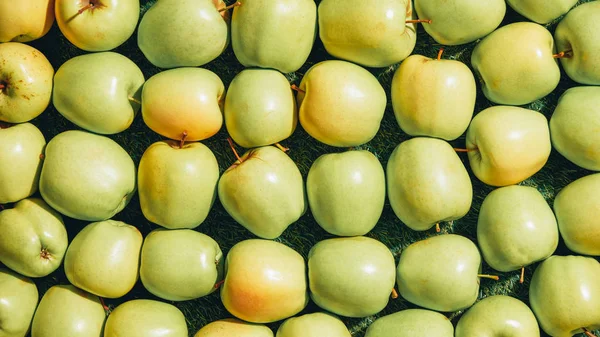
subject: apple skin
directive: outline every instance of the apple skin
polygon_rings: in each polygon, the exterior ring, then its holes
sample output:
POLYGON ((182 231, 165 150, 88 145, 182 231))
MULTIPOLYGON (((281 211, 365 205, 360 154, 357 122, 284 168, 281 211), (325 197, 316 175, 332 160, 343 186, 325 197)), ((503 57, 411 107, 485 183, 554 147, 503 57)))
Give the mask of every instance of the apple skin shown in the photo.
POLYGON ((23 276, 6 269, 0 268, 0 337, 25 337, 29 331, 32 319, 38 303, 38 290, 36 284, 29 279, 23 276))
POLYGON ((304 309, 308 303, 309 299, 307 288, 305 260, 301 255, 291 248, 281 243, 269 240, 255 239, 248 239, 240 242, 233 246, 227 255, 225 265, 225 276, 220 295, 222 303, 231 314, 242 320, 253 323, 272 323, 295 315, 304 309))
POLYGON ((0 204, 13 203, 33 195, 38 190, 39 178, 42 166, 42 159, 46 141, 43 135, 37 127, 29 123, 25 123, 14 125, 4 125, 0 123, 0 204))
POLYGON ((528 306, 519 300, 509 296, 500 295, 496 295, 485 298, 478 302, 463 315, 458 322, 455 333, 455 337, 478 337, 482 336, 499 337, 517 337, 521 336, 534 337, 540 337, 540 330, 534 314, 528 306))
POLYGON ((111 50, 119 46, 131 37, 138 23, 140 8, 139 0, 55 0, 55 13, 56 21, 61 32, 71 43, 82 50, 94 52, 111 50), (93 3, 93 7, 79 13, 77 13, 88 5, 93 3))
POLYGON ((33 277, 44 277, 55 271, 62 263, 68 244, 68 236, 62 217, 42 200, 34 198, 20 200, 13 208, 4 210, 0 214, 0 261, 4 265, 24 276, 33 277))
POLYGON ((317 24, 317 6, 313 0, 279 0, 275 1, 253 0, 245 0, 242 6, 234 7, 231 24, 231 37, 233 50, 240 63, 246 67, 256 67, 277 69, 283 73, 288 73, 296 71, 305 63, 312 49, 313 44, 316 38, 317 24))
POLYGON ((52 81, 54 74, 54 69, 48 60, 40 51, 26 44, 15 42, 0 43, 0 63, 3 67, 0 71, 0 82, 4 87, 0 92, 0 122, 21 123, 29 121, 40 115, 49 105, 52 92, 52 81))
POLYGON ((600 298, 600 263, 592 257, 572 256, 551 256, 539 265, 533 275, 529 289, 529 295, 530 305, 541 327, 545 332, 554 337, 570 337, 578 333, 582 333, 584 328, 591 330, 600 329, 600 306, 598 306, 598 298, 600 298))
POLYGON ((0 43, 8 42, 12 41, 17 42, 29 42, 43 37, 50 29, 54 22, 54 0, 26 0, 22 1, 2 1, 0 4, 0 43))
POLYGON ((273 337, 273 332, 267 326, 258 324, 249 323, 236 319, 230 318, 214 321, 202 327, 193 337, 273 337))
POLYGON ((154 143, 148 147, 142 156, 138 170, 138 190, 142 212, 147 219, 159 225, 169 229, 182 228, 196 228, 205 220, 217 196, 217 185, 219 178, 219 167, 216 158, 211 150, 202 143, 184 143, 181 149, 178 142, 168 140, 154 143))
POLYGON ((568 12, 579 0, 559 0, 550 2, 545 0, 507 0, 507 4, 520 14, 533 21, 542 24, 547 24, 568 12))
POLYGON ((421 309, 407 309, 378 318, 370 325, 366 332, 365 337, 406 337, 423 336, 450 337, 454 337, 454 327, 447 317, 439 313, 433 311, 421 309))
POLYGON ((188 332, 187 325, 185 317, 181 311, 176 307, 170 304, 154 300, 140 299, 136 299, 124 303, 115 308, 111 313, 106 322, 103 337, 120 337, 124 336, 131 337, 188 337, 188 332))
POLYGON ((176 140, 182 139, 184 132, 187 133, 185 141, 197 141, 207 139, 219 131, 223 123, 223 106, 226 91, 223 83, 217 74, 202 68, 179 68, 160 72, 147 80, 142 89, 142 113, 143 119, 147 126, 155 132, 163 136, 176 140))
POLYGON ((573 181, 565 187, 557 194, 553 205, 557 220, 560 233, 567 247, 575 253, 585 255, 600 256, 600 225, 598 221, 600 217, 600 204, 595 196, 600 186, 600 174, 592 174, 573 181))
POLYGON ((113 134, 121 132, 129 128, 141 106, 131 99, 139 100, 142 86, 145 80, 143 74, 137 65, 123 55, 112 52, 102 52, 77 56, 68 60, 57 71, 54 78, 53 104, 60 114, 78 126, 92 132, 103 134, 113 134))
POLYGON ((78 336, 93 337, 101 337, 104 324, 106 318, 106 314, 99 298, 75 287, 71 285, 56 285, 47 290, 40 302, 32 323, 32 337, 74 337, 78 336))
POLYGON ((337 317, 328 313, 320 312, 306 314, 301 316, 289 318, 281 324, 277 331, 276 337, 321 337, 325 336, 330 337, 351 337, 351 335, 344 323, 337 317))
POLYGON ((406 133, 413 136, 428 136, 451 140, 456 139, 466 131, 474 112, 476 93, 476 83, 472 72, 464 63, 455 60, 433 59, 420 55, 411 55, 402 62, 394 74, 391 91, 393 108, 397 122, 402 130, 406 133))

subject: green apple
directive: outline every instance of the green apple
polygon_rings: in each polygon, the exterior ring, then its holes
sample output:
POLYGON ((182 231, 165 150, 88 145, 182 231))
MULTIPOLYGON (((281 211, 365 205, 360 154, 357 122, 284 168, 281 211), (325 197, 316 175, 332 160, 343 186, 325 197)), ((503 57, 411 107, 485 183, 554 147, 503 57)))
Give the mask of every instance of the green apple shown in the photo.
POLYGON ((600 329, 600 307, 597 302, 600 297, 600 263, 593 258, 578 256, 551 256, 537 267, 533 275, 529 289, 529 298, 531 307, 541 327, 545 332, 554 337, 570 337, 576 334, 588 331, 586 335, 593 336, 588 330, 600 329))
POLYGON ((15 42, 0 43, 0 77, 0 122, 17 123, 27 122, 40 115, 49 105, 51 98, 54 69, 48 60, 40 51, 26 44, 15 42))
POLYGON ((200 225, 206 218, 216 198, 219 175, 219 167, 216 158, 211 150, 200 142, 184 143, 168 140, 154 143, 148 147, 142 156, 138 170, 138 189, 142 213, 149 220, 166 228, 194 228, 200 225))
POLYGON ((504 0, 414 0, 414 7, 419 17, 430 19, 432 23, 423 25, 426 32, 437 42, 444 45, 460 45, 472 42, 493 32, 501 23, 504 18, 506 10, 506 4, 504 0))
POLYGON ((248 322, 257 323, 269 323, 281 320, 295 315, 304 309, 308 303, 309 297, 307 290, 306 271, 305 260, 301 255, 291 248, 281 243, 269 240, 255 239, 240 241, 233 246, 227 255, 225 265, 225 279, 221 288, 220 297, 223 304, 230 313, 238 318, 248 322))
POLYGON ((147 59, 154 65, 161 68, 188 67, 201 66, 215 59, 225 50, 229 42, 228 29, 228 12, 219 12, 227 5, 221 0, 158 0, 146 13, 140 22, 137 35, 138 46, 147 59))
POLYGON ((364 317, 376 314, 385 308, 388 303, 395 281, 395 265, 394 258, 390 250, 382 243, 374 239, 362 236, 355 237, 327 239, 319 242, 311 248, 308 257, 308 274, 311 297, 316 304, 327 311, 347 317, 364 317))
POLYGON ((139 0, 55 0, 55 14, 57 24, 62 34, 75 46, 86 51, 106 51, 118 47, 131 37, 138 23, 140 8, 139 0))
POLYGON ((35 125, 28 123, 13 125, 4 124, 0 123, 0 204, 13 203, 33 195, 38 189, 39 180, 42 164, 43 154, 46 143, 45 137, 35 125))
POLYGON ((273 332, 267 326, 258 324, 249 323, 236 319, 230 318, 214 321, 202 327, 193 337, 273 337, 273 332))
POLYGON ((396 119, 401 129, 406 133, 413 136, 428 136, 451 140, 458 138, 465 132, 471 120, 474 111, 476 95, 476 84, 472 71, 463 63, 456 60, 447 60, 441 59, 441 51, 437 59, 433 59, 420 55, 411 55, 400 64, 393 77, 391 87, 392 104, 396 119))
POLYGON ((555 149, 566 158, 577 165, 589 170, 600 171, 600 137, 597 131, 600 126, 600 120, 597 119, 600 114, 600 87, 588 86, 581 86, 579 87, 573 87, 565 91, 560 97, 550 120, 550 132, 552 144, 555 149))
POLYGON ((273 68, 285 73, 297 71, 306 61, 311 51, 316 37, 317 23, 317 6, 313 0, 278 0, 274 1, 256 0, 244 0, 240 6, 234 8, 231 23, 231 37, 233 50, 240 63, 246 67, 252 67, 273 68))
POLYGON ((313 216, 319 225, 329 233, 341 236, 351 236, 364 235, 374 228, 382 214, 386 195, 385 174, 383 167, 375 155, 365 150, 326 154, 322 155, 313 162, 308 174, 306 187, 309 205, 313 216))
POLYGON ((66 61, 57 71, 54 78, 53 105, 61 115, 78 126, 93 132, 103 134, 114 134, 126 130, 132 123, 140 107, 139 101, 141 94, 141 88, 144 82, 144 75, 135 63, 123 55, 112 52, 103 52, 77 56, 66 61))
POLYGON ((107 220, 100 222, 92 223, 83 228, 75 237, 70 244, 65 255, 64 267, 67 278, 75 286, 98 296, 108 298, 120 298, 129 292, 138 280, 138 271, 143 238, 137 228, 119 221, 107 220))
POLYGON ((421 309, 407 309, 388 315, 376 319, 369 327, 366 332, 365 337, 410 337, 419 336, 454 337, 454 327, 447 317, 439 313, 433 311, 421 309))
POLYGON ((534 315, 530 308, 524 303, 519 300, 509 296, 501 295, 497 295, 484 298, 478 302, 461 317, 456 327, 456 333, 455 337, 478 337, 482 336, 497 337, 540 337, 540 330, 538 324, 534 315))
POLYGON ((482 111, 474 117, 467 131, 466 138, 466 148, 471 168, 476 177, 486 184, 494 186, 505 186, 519 183, 532 176, 540 170, 547 163, 551 150, 551 145, 548 121, 544 115, 539 112, 518 107, 504 106, 493 106, 482 111))
POLYGON ((416 45, 416 28, 414 22, 409 20, 416 19, 411 0, 384 0, 374 1, 352 0, 322 0, 318 7, 318 19, 320 39, 328 53, 335 57, 369 67, 386 67, 401 61, 410 55, 416 45))
POLYGON ((542 24, 547 24, 568 12, 578 1, 576 0, 559 0, 555 1, 539 0, 507 0, 508 5, 514 9, 514 10, 532 21, 542 24))
POLYGON ((597 66, 600 62, 600 40, 597 33, 600 29, 600 20, 597 19, 600 14, 600 2, 596 1, 590 1, 581 4, 570 11, 557 26, 554 35, 557 50, 566 54, 560 60, 564 70, 569 77, 576 82, 583 84, 600 85, 600 67, 597 66))
POLYGON ((543 26, 530 22, 518 22, 503 26, 489 35, 476 45, 471 56, 471 64, 481 83, 484 95, 491 101, 495 103, 509 105, 522 105, 527 104, 546 96, 556 88, 560 79, 560 70, 557 61, 554 57, 555 48, 552 34, 543 26))
POLYGON ((351 335, 344 323, 338 318, 330 314, 321 312, 317 312, 315 313, 307 314, 297 317, 293 317, 288 319, 281 324, 277 331, 276 337, 351 337, 351 335))
POLYGON ((29 279, 11 271, 6 269, 0 268, 0 336, 5 337, 25 337, 29 331, 31 322, 38 303, 38 290, 36 284, 29 279))
POLYGON ((160 135, 176 140, 198 141, 211 137, 219 131, 223 123, 223 105, 225 98, 225 87, 218 75, 206 69, 200 68, 179 68, 161 72, 151 77, 144 85, 142 91, 142 117, 147 126, 160 135))
POLYGON ((55 271, 62 263, 68 244, 68 236, 62 217, 42 200, 34 198, 20 200, 13 208, 0 212, 0 263, 25 276, 32 277, 44 277, 55 271))
POLYGON ((21 1, 2 1, 0 4, 0 43, 12 41, 19 42, 29 42, 43 37, 50 29, 54 22, 54 0, 23 0, 21 1))
MULTIPOLYGON (((247 148, 258 147, 277 143, 291 136, 297 127, 298 114, 295 99, 288 80, 279 71, 267 69, 245 69, 236 75, 229 86, 224 108, 224 116, 227 129, 233 140, 241 146, 247 148)), ((246 1, 242 7, 246 8, 246 1)), ((273 4, 269 3, 269 7, 273 4)))
POLYGON ((71 285, 56 285, 47 290, 40 302, 32 323, 32 337, 74 337, 78 336, 95 337, 102 337, 102 331, 106 317, 104 309, 98 297, 77 288, 71 285))
POLYGON ((472 201, 473 190, 469 174, 455 151, 450 144, 443 140, 423 137, 418 137, 403 142, 394 149, 387 164, 387 192, 391 206, 398 218, 411 229, 421 231, 427 230, 443 221, 450 221, 462 218, 470 209, 472 201))
POLYGON ((597 221, 600 217, 600 204, 596 196, 597 192, 600 188, 600 174, 592 174, 576 180, 572 182, 565 187, 557 194, 553 205, 557 220, 560 233, 567 247, 575 253, 587 255, 600 256, 600 222, 597 221))
MULTIPOLYGON (((362 67, 348 62, 336 60, 326 60, 318 63, 310 68, 305 74, 300 84, 300 90, 297 96, 297 100, 299 108, 299 119, 302 126, 310 135, 319 141, 328 145, 340 147, 349 147, 361 145, 371 140, 376 135, 384 115, 387 100, 385 91, 375 76, 362 67)), ((343 8, 351 8, 352 6, 346 4, 343 8)), ((324 0, 321 5, 328 1, 324 0)))
POLYGON ((265 146, 247 151, 231 166, 223 173, 218 183, 218 193, 220 202, 228 213, 239 223, 255 235, 262 238, 271 239, 279 237, 288 226, 298 220, 308 209, 303 178, 298 168, 292 159, 281 150, 273 146, 265 146))
POLYGON ((148 291, 161 298, 171 301, 184 301, 206 296, 217 289, 216 284, 223 278, 223 254, 217 242, 207 235, 188 229, 173 230, 157 229, 149 233, 144 240, 141 252, 140 273, 141 282, 148 291))
POLYGON ((61 133, 50 140, 45 151, 45 158, 40 177, 39 189, 42 196, 47 203, 55 209, 65 215, 79 220, 97 221, 109 219, 122 210, 128 204, 136 190, 136 171, 134 162, 126 151, 117 143, 109 138, 83 131, 75 130, 70 130, 61 133))
POLYGON ((124 303, 115 308, 111 313, 106 321, 103 337, 188 337, 188 332, 187 325, 185 317, 181 311, 176 307, 170 304, 153 300, 141 299, 136 299, 124 303))
POLYGON ((410 302, 427 309, 445 312, 451 312, 465 309, 474 304, 478 296, 480 283, 478 274, 481 269, 481 257, 476 245, 466 237, 454 234, 445 234, 431 237, 414 243, 402 251, 397 269, 397 279, 399 292, 402 297, 410 302))
POLYGON ((550 207, 540 192, 534 187, 512 185, 496 189, 487 195, 480 208, 477 226, 477 240, 483 257, 487 264, 498 271, 507 272, 523 268, 531 264, 545 259, 552 255, 557 248, 559 236, 556 218, 550 207))

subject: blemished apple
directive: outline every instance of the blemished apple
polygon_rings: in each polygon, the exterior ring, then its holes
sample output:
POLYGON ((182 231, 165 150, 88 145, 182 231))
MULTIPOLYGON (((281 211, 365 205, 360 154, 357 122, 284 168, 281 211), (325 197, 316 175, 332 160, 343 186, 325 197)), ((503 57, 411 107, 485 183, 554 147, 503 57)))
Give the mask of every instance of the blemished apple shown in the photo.
POLYGON ((17 42, 29 42, 41 38, 47 34, 54 22, 54 0, 24 0, 20 1, 2 1, 0 4, 0 43, 8 42, 12 41, 17 42))
POLYGON ((225 319, 214 321, 202 327, 193 337, 274 337, 273 333, 271 329, 264 325, 245 322, 234 318, 225 319))
POLYGON ((163 302, 145 299, 136 299, 121 304, 113 310, 106 321, 103 337, 120 337, 124 336, 131 337, 159 337, 188 337, 188 330, 185 317, 179 309, 173 305, 163 302))
POLYGON ((4 124, 0 122, 0 204, 13 203, 33 195, 38 190, 39 178, 42 166, 42 160, 46 141, 44 136, 41 132, 35 125, 28 123, 23 123, 14 125, 8 124, 4 124))
POLYGON ((297 71, 306 61, 311 51, 316 38, 317 26, 317 6, 313 0, 278 0, 274 1, 256 0, 244 0, 242 4, 234 8, 231 23, 231 41, 233 50, 240 63, 246 67, 259 67, 276 69, 284 73, 297 71))
POLYGON ((321 337, 325 336, 330 337, 351 337, 349 330, 341 320, 335 316, 331 314, 323 312, 317 312, 290 318, 284 321, 277 330, 276 337, 321 337))
POLYGON ((54 69, 44 54, 29 45, 17 42, 9 42, 0 44, 0 85, 0 122, 15 123, 21 123, 29 121, 38 116, 47 108, 51 100, 53 83, 54 69))
POLYGON ((140 10, 139 0, 55 0, 55 14, 57 24, 62 34, 74 45, 82 50, 95 52, 111 50, 119 46, 132 36, 138 22, 140 10))
POLYGON ((454 337, 454 327, 448 318, 440 313, 428 310, 420 309, 407 309, 378 318, 370 325, 366 332, 365 337, 406 337, 425 336, 450 337, 454 337))
POLYGON ((23 276, 4 268, 0 268, 0 336, 5 337, 25 337, 29 331, 32 319, 38 303, 38 290, 36 284, 31 280, 23 276))
POLYGON ((141 90, 145 80, 144 75, 136 64, 125 56, 112 52, 102 52, 80 55, 70 59, 60 66, 54 77, 53 105, 61 115, 78 126, 92 132, 103 134, 113 134, 121 132, 129 128, 140 108, 141 90))
POLYGON ((547 24, 568 12, 578 1, 576 0, 557 0, 553 1, 539 0, 507 0, 507 4, 520 14, 533 21, 542 24, 547 24))
POLYGON ((15 204, 13 208, 0 212, 0 257, 1 263, 22 275, 30 277, 44 277, 55 271, 62 263, 68 244, 67 232, 62 217, 42 200, 37 198, 31 198, 22 200, 15 204))

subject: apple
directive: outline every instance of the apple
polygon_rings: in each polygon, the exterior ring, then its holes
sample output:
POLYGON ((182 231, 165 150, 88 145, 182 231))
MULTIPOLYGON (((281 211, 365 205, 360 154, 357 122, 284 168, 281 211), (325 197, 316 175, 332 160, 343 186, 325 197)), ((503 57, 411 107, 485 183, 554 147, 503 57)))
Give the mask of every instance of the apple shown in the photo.
POLYGON ((34 198, 20 200, 13 208, 4 210, 0 214, 0 262, 11 269, 25 276, 32 277, 44 277, 55 271, 61 264, 68 245, 68 238, 66 229, 61 215, 48 206, 43 200, 34 198))
POLYGON ((33 195, 38 189, 39 178, 42 165, 43 154, 46 143, 45 138, 38 128, 32 124, 28 123, 24 123, 15 125, 4 124, 0 122, 0 204, 13 203, 33 195))
POLYGON ((351 337, 351 335, 344 323, 338 318, 330 314, 322 312, 317 312, 295 317, 289 318, 281 324, 277 331, 276 337, 321 337, 325 336, 330 337, 351 337))
POLYGON ((40 115, 49 105, 51 98, 54 69, 48 60, 40 51, 26 44, 15 42, 0 43, 0 63, 2 67, 0 71, 0 122, 17 123, 27 122, 40 115))
POLYGON ((265 325, 249 323, 237 319, 230 318, 214 321, 202 327, 193 337, 273 337, 273 332, 265 325))
POLYGON ((38 290, 36 284, 29 279, 11 271, 6 269, 0 268, 0 336, 5 337, 25 337, 29 332, 32 319, 38 303, 38 290))
POLYGON ((533 21, 542 24, 547 24, 568 12, 578 1, 576 0, 565 0, 551 1, 551 2, 544 0, 507 0, 508 5, 520 14, 533 21))
POLYGON ((0 3, 0 43, 12 41, 19 42, 28 42, 44 37, 54 23, 54 0, 23 0, 21 1, 4 1, 0 3))
POLYGON ((171 337, 188 337, 188 331, 185 317, 181 311, 176 307, 170 304, 153 300, 143 299, 136 299, 121 304, 113 310, 106 321, 103 337, 148 337, 152 336, 171 337))
POLYGON ((140 8, 139 0, 55 0, 55 11, 56 21, 61 32, 72 44, 85 51, 107 51, 118 47, 131 37, 138 23, 140 8))
POLYGON ((54 78, 53 104, 60 114, 78 126, 93 132, 103 134, 113 134, 121 132, 129 128, 141 106, 139 101, 141 94, 141 88, 144 82, 144 75, 136 64, 128 58, 120 54, 112 52, 102 52, 77 56, 66 61, 57 71, 54 78))
POLYGON ((454 337, 454 327, 447 317, 439 313, 433 311, 421 309, 407 309, 378 318, 369 326, 364 337, 406 337, 423 336, 450 337, 454 337))

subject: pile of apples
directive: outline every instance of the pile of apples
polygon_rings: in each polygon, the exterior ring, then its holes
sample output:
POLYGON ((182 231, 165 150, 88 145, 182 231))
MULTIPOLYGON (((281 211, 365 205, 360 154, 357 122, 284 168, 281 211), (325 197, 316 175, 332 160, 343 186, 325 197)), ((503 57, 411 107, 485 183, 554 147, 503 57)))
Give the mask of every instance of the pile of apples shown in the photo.
POLYGON ((600 336, 600 183, 600 167, 600 1, 552 0, 320 0, 241 0, 228 5, 221 0, 157 0, 151 7, 136 0, 19 0, 0 3, 0 264, 0 337, 142 337, 273 337, 272 322, 278 337, 349 337, 348 318, 369 318, 366 337, 434 336, 438 337, 517 336, 600 336), (553 149, 588 173, 549 195, 525 182, 546 166, 553 149), (216 294, 230 316, 199 326, 190 326, 177 304, 216 294), (61 35, 84 52, 55 67, 33 44, 43 40, 55 23, 61 35), (469 64, 445 56, 443 47, 435 58, 414 53, 420 28, 441 46, 475 44, 469 64), (506 295, 482 294, 481 278, 499 280, 490 269, 515 277, 528 293, 528 303, 506 295), (302 218, 309 218, 327 234, 304 255, 293 248, 307 239, 300 233, 287 243, 281 235, 302 218), (368 144, 379 135, 388 107, 398 124, 393 133, 409 135, 385 158, 368 144), (222 239, 199 232, 224 220, 213 216, 215 207, 222 207, 238 225, 231 236, 248 235, 226 251, 222 239), (284 147, 283 143, 305 134, 329 149, 311 163, 296 163, 290 155, 307 149, 284 147), (234 74, 213 72, 204 66, 217 61, 230 46, 244 70, 234 74), (136 159, 115 141, 114 136, 159 138, 136 159), (531 104, 554 92, 561 79, 571 84, 556 102, 550 121, 531 104), (50 139, 35 125, 45 111, 71 126, 50 139), (135 206, 154 229, 146 234, 119 213, 135 206), (397 232, 372 235, 386 208, 397 217, 397 232), (453 227, 471 211, 477 215, 475 239, 462 234, 469 230, 453 227), (419 233, 423 238, 401 248, 384 245, 386 239, 419 233), (374 68, 387 68, 392 79, 389 93, 373 73, 374 68), (218 138, 231 152, 221 154, 200 141, 218 138), (131 39, 140 47, 137 55, 123 55, 118 48, 131 39), (400 297, 412 308, 391 313, 385 308, 400 297), (502 25, 509 4, 524 20, 502 25), (331 57, 315 61, 311 54, 317 41, 331 57), (474 187, 487 185, 489 191, 482 202, 474 200, 474 187), (139 112, 147 130, 139 134, 130 130, 139 112), (128 299, 139 282, 148 292, 144 298, 128 299), (561 238, 572 255, 555 255, 561 238), (152 64, 157 72, 148 78, 140 68, 152 64), (475 112, 476 100, 486 100, 488 108, 475 112), (237 159, 226 169, 219 163, 233 156, 237 159), (42 281, 52 284, 43 294, 37 292, 42 281), (289 82, 303 68, 298 86, 289 82), (62 270, 69 282, 56 284, 62 270), (103 299, 118 301, 111 309, 103 299))

